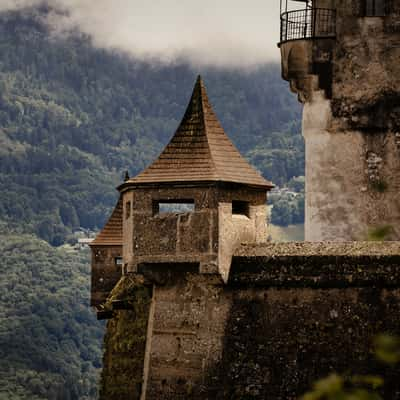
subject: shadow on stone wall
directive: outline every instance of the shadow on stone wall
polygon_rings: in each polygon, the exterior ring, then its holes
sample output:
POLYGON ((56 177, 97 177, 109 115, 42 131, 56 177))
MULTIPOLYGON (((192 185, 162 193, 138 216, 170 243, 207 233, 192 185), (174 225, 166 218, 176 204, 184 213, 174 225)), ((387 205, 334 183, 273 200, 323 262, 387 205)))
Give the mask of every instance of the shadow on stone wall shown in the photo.
POLYGON ((314 381, 333 372, 344 374, 379 374, 385 376, 386 384, 383 395, 383 399, 398 399, 400 392, 400 383, 397 378, 399 370, 391 370, 376 361, 371 350, 373 337, 379 333, 386 332, 400 334, 399 317, 399 291, 376 288, 350 288, 345 290, 341 289, 288 289, 244 290, 234 294, 230 315, 227 325, 221 362, 209 371, 204 381, 196 385, 193 398, 204 399, 264 399, 285 400, 296 399, 310 388, 314 381))

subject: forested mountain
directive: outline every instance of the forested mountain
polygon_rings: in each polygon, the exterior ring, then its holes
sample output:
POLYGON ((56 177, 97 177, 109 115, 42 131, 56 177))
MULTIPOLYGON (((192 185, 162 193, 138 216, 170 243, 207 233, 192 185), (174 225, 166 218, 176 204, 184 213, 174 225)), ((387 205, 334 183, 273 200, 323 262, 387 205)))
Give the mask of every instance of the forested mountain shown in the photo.
MULTIPOLYGON (((50 10, 42 8, 0 14, 0 252, 1 256, 0 271, 0 399, 59 400, 96 399, 96 381, 101 361, 102 324, 96 321, 88 306, 89 286, 88 252, 70 252, 61 248, 55 249, 44 241, 57 246, 72 238, 71 233, 79 227, 95 230, 102 226, 117 198, 115 187, 120 183, 125 169, 133 176, 154 159, 173 134, 184 112, 197 74, 201 72, 207 86, 210 99, 226 131, 240 150, 263 175, 278 185, 301 186, 302 178, 291 178, 304 175, 304 152, 300 129, 300 106, 280 77, 280 66, 272 64, 248 72, 231 69, 198 68, 182 63, 167 65, 146 63, 115 52, 95 48, 90 38, 77 33, 63 36, 54 35, 45 24, 43 15, 50 10)), ((299 222, 302 218, 301 202, 292 197, 281 200, 271 197, 276 204, 275 223, 299 222)))
POLYGON ((114 187, 119 184, 125 169, 133 176, 154 159, 173 134, 183 114, 197 74, 201 72, 206 83, 211 101, 226 131, 243 154, 269 179, 281 186, 295 176, 304 175, 304 156, 302 139, 299 133, 300 108, 296 100, 280 77, 280 66, 268 65, 252 71, 227 70, 208 68, 197 69, 185 64, 162 65, 145 63, 117 53, 93 47, 91 39, 77 33, 63 36, 51 34, 42 17, 48 10, 44 8, 22 12, 0 13, 0 219, 22 226, 26 232, 33 232, 55 246, 63 243, 75 227, 95 229, 102 225, 117 197, 114 187))
POLYGON ((5 224, 0 224, 0 252, 1 256, 0 284, 0 400, 60 400, 95 399, 97 393, 98 373, 101 366, 101 347, 103 331, 103 324, 97 321, 95 315, 89 308, 89 267, 88 252, 68 252, 62 249, 55 249, 45 242, 30 235, 24 235, 19 232, 11 233, 5 224))

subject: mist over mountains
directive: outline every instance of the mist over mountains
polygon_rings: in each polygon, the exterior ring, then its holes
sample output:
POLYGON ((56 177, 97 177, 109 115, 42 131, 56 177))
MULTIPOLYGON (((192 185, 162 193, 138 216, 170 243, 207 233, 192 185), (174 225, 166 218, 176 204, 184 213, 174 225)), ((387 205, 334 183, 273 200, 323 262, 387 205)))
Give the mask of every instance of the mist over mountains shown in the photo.
POLYGON ((159 60, 165 63, 173 62, 179 58, 196 66, 208 65, 229 68, 253 68, 271 61, 279 61, 279 50, 276 45, 279 33, 279 1, 252 0, 251 4, 238 1, 218 0, 204 0, 200 2, 193 0, 163 0, 148 2, 136 0, 56 0, 1 0, 0 11, 20 10, 24 12, 46 6, 50 11, 42 16, 43 20, 51 29, 53 33, 64 35, 68 32, 77 31, 91 36, 94 44, 99 48, 116 49, 141 60, 159 60))
POLYGON ((212 67, 194 68, 189 64, 176 62, 172 64, 150 63, 130 58, 120 53, 94 47, 91 38, 80 33, 61 37, 52 36, 44 20, 51 9, 45 7, 27 12, 11 11, 0 14, 0 218, 11 223, 22 224, 28 233, 32 231, 55 246, 67 240, 70 233, 79 226, 90 229, 101 227, 117 197, 114 187, 120 183, 123 172, 127 170, 134 176, 155 158, 174 133, 185 110, 196 76, 199 72, 203 75, 211 101, 226 131, 242 153, 269 179, 279 185, 286 184, 292 177, 304 174, 303 145, 300 130, 300 106, 280 77, 280 67, 275 64, 268 64, 251 71, 244 71, 212 67))

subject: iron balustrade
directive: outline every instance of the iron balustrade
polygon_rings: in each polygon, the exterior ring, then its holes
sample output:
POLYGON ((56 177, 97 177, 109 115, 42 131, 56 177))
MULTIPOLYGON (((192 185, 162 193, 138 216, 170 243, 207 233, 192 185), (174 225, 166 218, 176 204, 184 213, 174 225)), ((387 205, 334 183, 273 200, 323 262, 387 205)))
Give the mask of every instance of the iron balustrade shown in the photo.
POLYGON ((281 15, 281 43, 292 40, 317 38, 324 37, 336 37, 336 11, 331 9, 319 8, 309 8, 305 9, 285 12, 281 15))

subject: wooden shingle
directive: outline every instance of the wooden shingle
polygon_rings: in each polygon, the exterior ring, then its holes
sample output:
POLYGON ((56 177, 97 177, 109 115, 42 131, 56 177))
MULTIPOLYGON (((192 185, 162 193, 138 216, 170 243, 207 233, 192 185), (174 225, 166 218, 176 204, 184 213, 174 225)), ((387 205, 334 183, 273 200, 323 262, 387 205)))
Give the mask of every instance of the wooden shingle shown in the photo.
POLYGON ((157 159, 147 169, 125 183, 131 184, 171 183, 213 181, 238 183, 266 188, 274 187, 271 183, 263 178, 241 155, 225 133, 209 101, 203 81, 199 75, 195 85, 191 99, 182 121, 173 137, 157 159))
POLYGON ((123 239, 122 217, 123 211, 123 207, 122 196, 120 196, 119 200, 105 226, 91 243, 90 246, 103 245, 116 245, 114 246, 122 245, 123 239))

